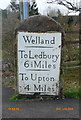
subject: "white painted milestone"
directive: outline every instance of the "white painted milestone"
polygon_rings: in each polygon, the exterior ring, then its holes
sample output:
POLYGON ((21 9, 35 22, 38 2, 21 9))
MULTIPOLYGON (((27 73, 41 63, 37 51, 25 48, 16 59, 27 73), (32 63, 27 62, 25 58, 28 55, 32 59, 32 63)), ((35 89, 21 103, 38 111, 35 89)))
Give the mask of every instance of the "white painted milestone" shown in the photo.
POLYGON ((60 70, 61 52, 61 33, 57 32, 53 33, 38 33, 22 32, 18 32, 18 90, 20 94, 30 94, 38 92, 42 93, 44 95, 58 95, 59 89, 59 80, 60 70))

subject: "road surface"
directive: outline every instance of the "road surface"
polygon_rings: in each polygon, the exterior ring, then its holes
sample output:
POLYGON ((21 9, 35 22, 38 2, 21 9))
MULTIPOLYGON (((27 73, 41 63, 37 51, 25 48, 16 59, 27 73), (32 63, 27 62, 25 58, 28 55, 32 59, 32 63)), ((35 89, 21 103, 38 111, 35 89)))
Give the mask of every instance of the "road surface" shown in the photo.
POLYGON ((40 101, 28 102, 26 101, 22 102, 24 101, 20 102, 9 102, 9 98, 14 94, 14 90, 11 88, 3 87, 2 96, 3 96, 2 103, 2 117, 5 118, 76 118, 76 120, 77 120, 78 117, 79 119, 79 100, 73 99, 67 99, 61 100, 63 99, 57 100, 56 98, 56 100, 40 101), (8 110, 8 108, 19 108, 19 112, 18 110, 8 110), (67 107, 72 108, 75 110, 63 110, 63 108, 69 108, 67 107), (61 108, 61 110, 56 110, 56 108, 61 108))

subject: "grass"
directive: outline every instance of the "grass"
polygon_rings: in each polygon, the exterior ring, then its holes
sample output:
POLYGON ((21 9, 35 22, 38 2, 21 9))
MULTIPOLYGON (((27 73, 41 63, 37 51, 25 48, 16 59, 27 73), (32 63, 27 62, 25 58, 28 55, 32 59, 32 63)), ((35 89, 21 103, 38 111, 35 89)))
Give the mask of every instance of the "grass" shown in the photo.
POLYGON ((27 100, 27 97, 16 93, 8 100, 11 101, 18 101, 16 100, 21 101, 27 100))
POLYGON ((65 69, 64 77, 64 81, 65 79, 64 84, 64 91, 63 92, 64 96, 71 98, 81 98, 81 92, 79 82, 79 70, 77 67, 76 69, 66 70, 65 69))
POLYGON ((81 99, 81 91, 79 91, 79 88, 78 90, 66 91, 64 92, 64 96, 65 96, 69 98, 74 98, 81 99))
POLYGON ((39 96, 41 97, 36 97, 31 95, 31 96, 22 95, 16 93, 10 98, 9 99, 10 102, 14 101, 12 102, 17 101, 32 101, 30 102, 35 101, 42 101, 43 100, 48 101, 54 99, 51 97, 43 97, 39 96))

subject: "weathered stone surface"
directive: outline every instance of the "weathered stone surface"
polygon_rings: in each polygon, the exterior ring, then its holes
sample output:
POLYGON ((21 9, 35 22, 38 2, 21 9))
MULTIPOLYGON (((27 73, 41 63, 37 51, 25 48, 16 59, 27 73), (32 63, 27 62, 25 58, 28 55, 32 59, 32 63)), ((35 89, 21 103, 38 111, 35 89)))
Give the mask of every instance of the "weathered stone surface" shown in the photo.
POLYGON ((2 71, 5 72, 11 72, 9 71, 14 72, 14 63, 13 58, 6 58, 2 59, 2 71))
POLYGON ((61 32, 59 31, 63 32, 63 30, 59 23, 58 23, 53 19, 49 17, 45 16, 37 15, 36 16, 32 16, 20 23, 20 24, 16 30, 16 34, 18 30, 19 31, 23 31, 34 32, 40 32, 38 33, 43 32, 54 31, 61 32))

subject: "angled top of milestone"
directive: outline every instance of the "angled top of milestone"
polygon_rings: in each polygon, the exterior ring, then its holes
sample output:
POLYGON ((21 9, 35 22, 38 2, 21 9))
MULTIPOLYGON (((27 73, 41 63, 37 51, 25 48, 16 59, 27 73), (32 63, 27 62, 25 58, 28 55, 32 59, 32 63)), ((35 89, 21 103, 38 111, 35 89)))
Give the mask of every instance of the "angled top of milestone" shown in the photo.
POLYGON ((31 32, 40 32, 38 33, 45 32, 49 32, 50 31, 51 32, 56 31, 54 32, 59 32, 63 33, 63 30, 59 23, 58 23, 53 19, 49 17, 40 15, 34 15, 36 16, 32 16, 25 20, 20 23, 18 27, 17 27, 15 31, 17 35, 18 30, 19 31, 23 31, 26 32, 24 31, 31 32))

